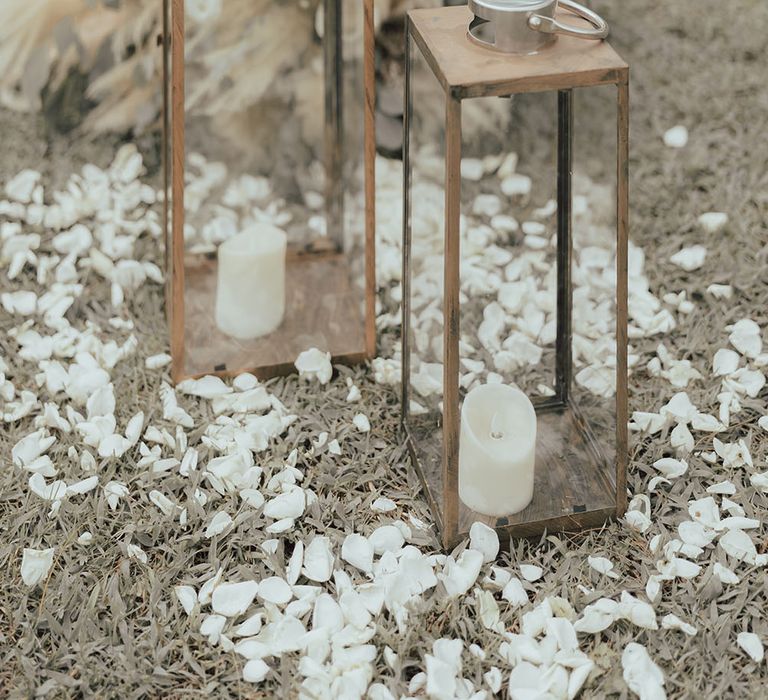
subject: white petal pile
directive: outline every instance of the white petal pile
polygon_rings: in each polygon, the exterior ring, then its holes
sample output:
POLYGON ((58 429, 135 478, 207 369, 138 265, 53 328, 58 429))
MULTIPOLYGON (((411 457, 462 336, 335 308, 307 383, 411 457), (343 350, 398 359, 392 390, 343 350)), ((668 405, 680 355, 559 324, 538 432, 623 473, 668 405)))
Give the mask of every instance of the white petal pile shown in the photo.
MULTIPOLYGON (((143 161, 134 147, 125 146, 108 170, 87 166, 47 200, 36 171, 24 171, 6 185, 1 257, 10 283, 0 300, 12 323, 7 340, 18 347, 12 362, 0 358, 2 421, 23 427, 11 451, 12 470, 51 518, 70 507, 105 507, 123 513, 147 507, 168 526, 195 532, 207 548, 235 537, 246 527, 269 576, 243 569, 210 571, 207 580, 179 581, 171 593, 195 630, 211 644, 242 657, 242 678, 249 683, 263 683, 284 654, 296 655, 304 697, 392 698, 384 683, 371 684, 379 652, 395 673, 403 662, 377 639, 377 626, 386 614, 405 635, 410 618, 428 596, 450 599, 450 606, 468 607, 495 640, 488 648, 447 637, 434 641, 407 692, 434 698, 479 698, 505 690, 511 698, 576 698, 595 665, 579 647, 579 635, 597 634, 615 624, 694 636, 696 627, 663 608, 664 582, 710 576, 724 586, 735 585, 753 567, 768 566, 768 557, 758 549, 763 525, 736 502, 749 489, 768 493, 768 473, 746 430, 724 437, 735 416, 762 394, 768 361, 758 323, 745 317, 732 324, 707 362, 676 358, 662 343, 644 366, 673 389, 654 405, 632 415, 633 431, 669 435, 670 455, 648 463, 654 472, 646 492, 634 495, 625 518, 635 538, 647 537, 657 565, 646 581, 647 602, 624 590, 616 600, 581 588, 588 602, 578 614, 566 599, 540 596, 540 581, 552 581, 551 570, 534 561, 496 566, 500 542, 492 527, 473 523, 468 541, 448 556, 414 546, 428 527, 405 508, 407 502, 373 494, 364 500, 366 524, 343 534, 315 530, 321 500, 304 469, 308 460, 342 455, 343 432, 334 437, 334 426, 305 437, 289 431, 297 418, 250 373, 229 381, 208 375, 172 386, 162 379, 172 358, 156 349, 138 359, 157 380, 155 402, 125 413, 117 369, 140 348, 127 302, 144 285, 164 282, 156 264, 137 255, 139 239, 160 237, 159 217, 152 208, 159 194, 139 181, 143 161), (682 499, 677 531, 653 532, 656 502, 707 463, 717 466, 718 478, 682 499), (103 328, 70 312, 92 292, 92 280, 105 282, 104 304, 115 314, 103 328), (701 386, 709 359, 720 386, 718 408, 699 410, 684 389, 701 386), (15 362, 29 364, 37 375, 31 387, 16 387, 15 362), (485 673, 464 677, 466 659, 485 661, 485 673), (286 434, 298 445, 288 456, 273 449, 286 434), (514 634, 505 628, 505 612, 513 610, 519 625, 514 634), (62 458, 58 449, 65 434, 78 443, 62 458), (146 493, 134 491, 137 478, 153 480, 146 493), (23 288, 33 271, 40 289, 23 288)), ((518 172, 516 155, 462 161, 462 178, 482 189, 462 220, 462 304, 484 297, 477 327, 461 341, 461 386, 505 380, 505 373, 537 370, 554 346, 554 201, 533 208, 532 178, 518 172), (520 244, 514 256, 504 246, 512 239, 520 244)), ((600 398, 615 394, 615 344, 610 340, 615 286, 615 251, 596 183, 583 181, 592 198, 574 197, 574 215, 580 222, 573 255, 575 382, 600 398)), ((442 221, 441 188, 432 181, 418 184, 414 245, 413 324, 416 354, 412 362, 415 413, 439 407, 442 390, 442 221)), ((190 224, 189 245, 209 253, 247 218, 286 224, 285 203, 270 203, 271 185, 265 178, 228 178, 224 167, 192 155, 188 192, 190 209, 221 206, 203 228, 190 224), (220 204, 208 200, 217 188, 223 192, 220 204)), ((672 291, 660 300, 650 291, 643 252, 630 244, 630 336, 637 339, 670 332, 698 297, 672 291)), ((377 266, 392 309, 402 302, 399 217, 383 217, 377 266)), ((664 697, 664 676, 641 645, 629 644, 621 657, 625 681, 642 698, 664 697)), ((26 587, 45 585, 58 548, 22 550, 21 577, 26 587)), ((334 376, 329 353, 312 347, 295 358, 300 378, 328 385, 334 376)), ((380 161, 382 210, 400 210, 399 165, 380 161)), ((398 385, 403 361, 396 346, 391 355, 371 361, 371 377, 381 385, 398 385)), ((157 555, 135 541, 115 545, 134 569, 151 568, 157 555)), ((586 561, 599 585, 610 586, 622 576, 609 558, 593 554, 586 561)), ((687 271, 703 266, 707 250, 695 245, 677 252, 672 261, 687 271)), ((763 642, 752 632, 742 632, 735 641, 756 664, 763 660, 763 642)), ((361 389, 351 378, 338 382, 339 398, 363 408, 361 389)), ((699 218, 700 227, 711 234, 727 225, 727 215, 709 211, 699 218)), ((369 416, 358 409, 347 430, 371 431, 369 416)), ((66 545, 84 548, 103 538, 86 530, 66 545)), ((712 297, 728 299, 734 289, 717 283, 706 288, 712 297)), ((380 314, 381 329, 397 324, 396 313, 380 314)), ((423 156, 428 167, 441 165, 433 155, 423 156)), ((761 416, 756 427, 768 430, 768 416, 761 416)))

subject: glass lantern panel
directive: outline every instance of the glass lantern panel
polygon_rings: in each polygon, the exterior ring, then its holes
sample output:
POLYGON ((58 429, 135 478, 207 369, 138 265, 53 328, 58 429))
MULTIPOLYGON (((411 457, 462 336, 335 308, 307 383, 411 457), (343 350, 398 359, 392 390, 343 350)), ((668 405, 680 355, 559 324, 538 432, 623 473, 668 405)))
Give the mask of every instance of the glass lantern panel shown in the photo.
POLYGON ((597 138, 595 122, 604 122, 615 140, 615 122, 608 109, 588 103, 579 110, 574 106, 576 91, 515 95, 512 99, 482 98, 465 101, 463 117, 461 301, 461 337, 460 417, 458 471, 459 494, 458 532, 465 533, 476 519, 493 526, 512 526, 520 534, 567 526, 573 516, 603 519, 615 504, 615 397, 607 386, 615 383, 615 278, 615 191, 605 181, 615 179, 615 145, 597 138), (478 130, 472 110, 487 124, 485 132, 478 130), (573 125, 571 116, 582 114, 573 125))
POLYGON ((413 39, 408 38, 411 67, 411 99, 409 151, 410 175, 410 281, 408 350, 409 376, 407 392, 406 421, 411 449, 433 510, 439 517, 444 512, 442 468, 443 458, 443 344, 445 173, 445 94, 413 39))
POLYGON ((603 496, 594 489, 583 505, 589 510, 616 505, 617 388, 624 387, 621 395, 626 396, 627 377, 618 375, 617 348, 617 182, 616 178, 617 146, 616 142, 617 94, 615 86, 581 88, 573 91, 574 132, 573 149, 574 154, 572 235, 573 239, 572 279, 573 283, 572 352, 573 372, 570 401, 575 414, 581 422, 584 442, 591 450, 595 467, 591 475, 594 483, 602 484, 603 496))
POLYGON ((556 163, 554 153, 556 99, 552 92, 464 100, 462 115, 461 248, 461 393, 487 381, 515 384, 535 402, 543 402, 555 395, 555 358, 557 286, 556 251, 556 163))
POLYGON ((245 369, 259 369, 266 375, 290 369, 299 353, 314 346, 339 358, 359 358, 365 353, 363 137, 363 14, 361 4, 330 0, 302 3, 223 3, 214 16, 202 16, 198 3, 184 2, 185 41, 184 268, 184 375, 214 372, 235 373, 245 369))
POLYGON ((538 483, 549 467, 534 469, 534 455, 543 456, 542 447, 536 444, 536 422, 543 423, 541 411, 557 403, 557 223, 556 94, 550 92, 464 100, 462 113, 461 330, 459 395, 461 404, 459 439, 459 533, 466 532, 476 519, 491 525, 544 520, 550 494, 538 483), (518 515, 512 514, 528 503, 532 492, 542 497, 518 515))

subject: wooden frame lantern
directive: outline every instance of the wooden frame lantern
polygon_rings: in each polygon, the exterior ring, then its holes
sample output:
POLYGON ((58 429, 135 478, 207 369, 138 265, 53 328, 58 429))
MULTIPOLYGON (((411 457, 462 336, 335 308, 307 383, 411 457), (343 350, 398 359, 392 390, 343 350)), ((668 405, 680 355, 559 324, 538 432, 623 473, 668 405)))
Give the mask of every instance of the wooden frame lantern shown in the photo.
POLYGON ((352 4, 339 0, 312 0, 304 6, 294 3, 240 2, 209 3, 213 17, 198 2, 164 0, 164 129, 166 293, 174 381, 209 374, 232 376, 247 370, 263 378, 292 372, 297 355, 313 346, 331 354, 335 362, 354 363, 371 357, 375 349, 374 172, 375 158, 374 111, 375 90, 373 0, 352 4))
MULTIPOLYGON (((407 18, 404 148, 402 423, 411 461, 421 481, 446 549, 461 541, 475 520, 488 524, 506 538, 598 526, 626 509, 627 425, 628 66, 604 40, 584 41, 584 35, 608 31, 598 18, 576 19, 566 1, 520 0, 528 30, 549 31, 542 41, 517 33, 525 47, 518 53, 499 46, 504 23, 481 13, 478 0, 467 6, 412 10, 407 18), (556 104, 551 121, 555 144, 551 179, 555 201, 531 214, 534 202, 525 202, 527 176, 517 173, 516 156, 502 149, 520 123, 502 130, 499 144, 469 160, 474 135, 462 130, 462 118, 477 100, 491 108, 518 103, 498 99, 523 94, 540 104, 556 104), (603 243, 580 249, 580 236, 598 235, 573 207, 574 97, 583 88, 600 90, 616 117, 617 131, 608 130, 610 180, 615 176, 615 196, 602 197, 610 209, 603 243), (491 174, 496 191, 476 196, 481 171, 491 174), (441 134, 434 136, 435 96, 442 104, 441 134), (478 224, 477 210, 490 209, 488 222, 478 224), (532 219, 519 229, 511 214, 532 219), (548 363, 549 379, 544 381, 536 369, 548 363), (422 123, 433 129, 416 144, 422 123), (548 4, 550 16, 537 16, 534 10, 548 4), (498 273, 486 261, 500 264, 498 273)), ((485 1, 495 11, 516 5, 485 1)))

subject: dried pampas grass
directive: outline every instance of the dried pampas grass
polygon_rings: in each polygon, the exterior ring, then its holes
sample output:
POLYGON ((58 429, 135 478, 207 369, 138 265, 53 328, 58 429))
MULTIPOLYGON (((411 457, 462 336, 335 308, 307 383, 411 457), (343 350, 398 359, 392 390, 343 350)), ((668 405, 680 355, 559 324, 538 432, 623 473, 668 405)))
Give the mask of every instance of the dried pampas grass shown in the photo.
MULTIPOLYGON (((4 0, 0 5, 0 104, 19 110, 32 111, 41 109, 43 92, 57 89, 74 69, 87 76, 86 97, 97 105, 82 119, 81 130, 88 133, 119 132, 138 133, 157 125, 161 105, 162 55, 157 41, 162 32, 162 2, 158 0, 4 0)), ((190 78, 188 82, 188 109, 241 130, 268 95, 291 107, 301 118, 309 140, 317 128, 318 70, 321 57, 322 9, 320 0, 277 3, 266 0, 187 0, 187 35, 190 78)), ((375 7, 377 24, 404 13, 414 0, 377 0, 375 7)), ((344 0, 345 28, 359 22, 360 4, 357 0, 344 0)), ((353 31, 344 30, 347 52, 361 45, 353 31)))

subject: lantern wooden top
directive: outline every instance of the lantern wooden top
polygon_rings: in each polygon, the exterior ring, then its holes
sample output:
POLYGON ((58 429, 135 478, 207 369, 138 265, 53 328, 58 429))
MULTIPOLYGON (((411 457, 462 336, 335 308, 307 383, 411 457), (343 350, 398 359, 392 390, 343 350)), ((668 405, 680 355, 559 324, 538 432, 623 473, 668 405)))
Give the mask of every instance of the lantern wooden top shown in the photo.
MULTIPOLYGON (((433 9, 417 9, 409 12, 412 35, 445 90, 458 99, 612 84, 627 83, 629 67, 606 41, 586 40, 558 34, 557 40, 537 54, 529 55, 505 54, 476 45, 466 36, 472 14, 465 5, 433 9)), ((585 21, 568 12, 558 11, 560 18, 576 25, 585 21)))

